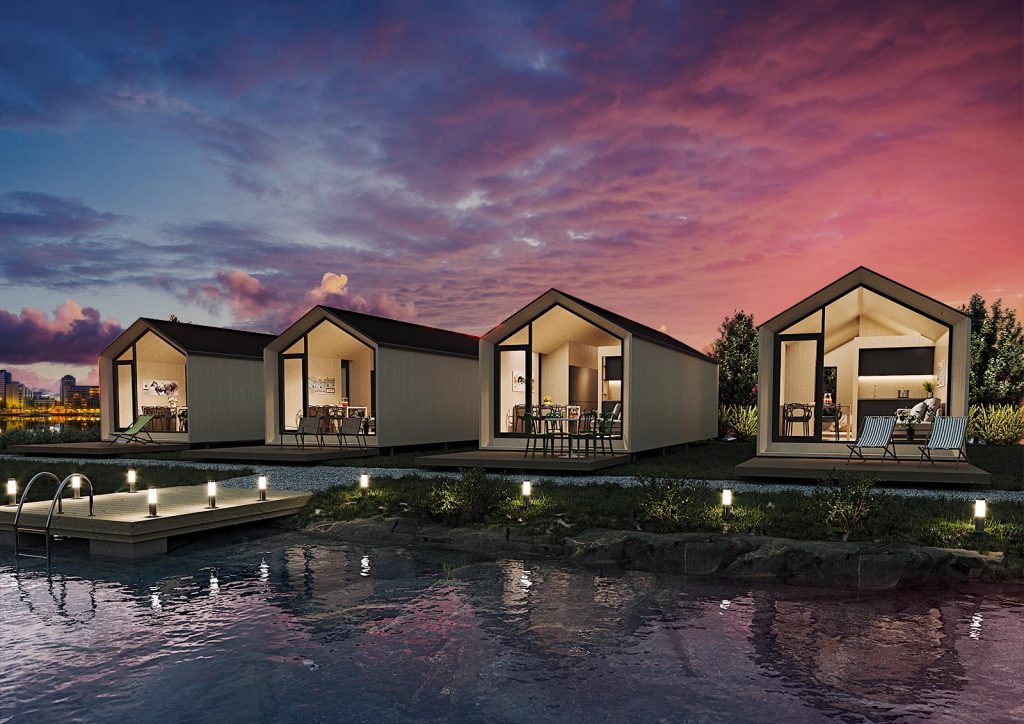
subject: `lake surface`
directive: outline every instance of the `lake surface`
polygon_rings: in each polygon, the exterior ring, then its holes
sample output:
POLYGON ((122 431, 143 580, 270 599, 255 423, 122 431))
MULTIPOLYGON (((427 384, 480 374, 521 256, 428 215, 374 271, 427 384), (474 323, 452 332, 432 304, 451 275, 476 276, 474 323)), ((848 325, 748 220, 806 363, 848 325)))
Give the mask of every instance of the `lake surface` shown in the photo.
POLYGON ((35 431, 40 430, 50 430, 56 432, 66 429, 84 430, 90 428, 98 428, 100 422, 99 418, 54 416, 48 417, 35 417, 29 418, 17 416, 0 416, 0 434, 17 430, 35 431))
POLYGON ((819 721, 1019 721, 1024 715, 1024 598, 1019 592, 866 594, 750 585, 516 559, 483 561, 457 553, 366 548, 311 539, 298 533, 253 529, 206 539, 151 562, 136 565, 91 561, 76 543, 55 559, 50 579, 37 567, 11 568, 9 552, 0 551, 0 720, 23 721, 369 721, 819 721))

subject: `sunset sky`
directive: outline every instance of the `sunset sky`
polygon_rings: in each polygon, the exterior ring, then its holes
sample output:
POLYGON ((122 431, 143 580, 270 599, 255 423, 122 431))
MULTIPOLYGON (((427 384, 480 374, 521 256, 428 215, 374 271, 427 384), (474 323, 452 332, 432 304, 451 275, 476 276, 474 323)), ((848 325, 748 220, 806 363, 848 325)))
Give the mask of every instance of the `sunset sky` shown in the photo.
POLYGON ((7 2, 0 26, 0 363, 26 384, 49 388, 66 371, 94 381, 95 353, 139 315, 278 332, 313 304, 324 303, 475 333, 484 332, 549 287, 557 287, 703 347, 726 314, 742 308, 762 321, 861 264, 955 306, 976 292, 1024 310, 1024 27, 1020 2, 591 2, 545 2, 161 3, 7 2))

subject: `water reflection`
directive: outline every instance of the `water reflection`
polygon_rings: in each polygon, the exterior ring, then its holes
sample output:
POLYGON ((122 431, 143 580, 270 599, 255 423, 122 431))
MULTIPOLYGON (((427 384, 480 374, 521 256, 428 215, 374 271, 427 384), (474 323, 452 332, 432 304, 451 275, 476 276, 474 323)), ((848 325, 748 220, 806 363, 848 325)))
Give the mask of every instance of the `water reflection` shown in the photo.
POLYGON ((775 719, 805 720, 831 715, 865 718, 999 718, 1013 712, 1024 659, 1023 601, 1005 594, 862 595, 793 589, 751 590, 743 585, 615 570, 598 571, 533 560, 482 561, 462 554, 356 549, 285 533, 238 543, 226 535, 220 545, 190 546, 152 563, 130 566, 70 557, 54 564, 55 575, 0 568, 0 650, 15 653, 0 658, 0 712, 24 719, 91 715, 106 720, 142 710, 154 721, 197 717, 255 721, 469 719, 550 721, 685 718, 712 720, 775 719))

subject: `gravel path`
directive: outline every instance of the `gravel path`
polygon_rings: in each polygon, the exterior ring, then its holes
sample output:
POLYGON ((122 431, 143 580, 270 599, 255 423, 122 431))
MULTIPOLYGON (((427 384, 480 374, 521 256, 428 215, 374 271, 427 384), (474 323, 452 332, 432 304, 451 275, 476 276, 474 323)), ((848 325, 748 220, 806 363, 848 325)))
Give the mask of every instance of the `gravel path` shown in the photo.
MULTIPOLYGON (((355 484, 360 474, 367 473, 373 478, 396 477, 415 475, 426 477, 456 477, 459 473, 444 471, 426 471, 418 469, 363 467, 337 467, 319 465, 315 466, 269 466, 265 472, 271 487, 295 491, 313 492, 341 484, 355 484)), ((151 466, 209 469, 224 471, 254 469, 259 466, 240 463, 211 463, 173 459, 83 459, 21 456, 4 454, 0 458, 44 463, 67 463, 72 462, 109 465, 123 468, 151 466)), ((795 483, 770 483, 712 480, 692 480, 693 484, 716 488, 728 486, 737 493, 750 492, 800 492, 808 496, 815 487, 812 485, 795 483)), ((536 482, 540 481, 561 485, 585 485, 595 483, 614 483, 626 486, 638 485, 638 478, 631 476, 538 476, 508 476, 494 475, 494 479, 519 480, 531 477, 536 482)), ((939 489, 880 487, 879 490, 906 497, 947 498, 966 500, 973 500, 979 495, 974 491, 939 489)), ((1024 502, 1024 491, 985 490, 981 491, 988 502, 1024 502)), ((256 475, 240 475, 221 481, 220 485, 236 488, 255 487, 256 475)))

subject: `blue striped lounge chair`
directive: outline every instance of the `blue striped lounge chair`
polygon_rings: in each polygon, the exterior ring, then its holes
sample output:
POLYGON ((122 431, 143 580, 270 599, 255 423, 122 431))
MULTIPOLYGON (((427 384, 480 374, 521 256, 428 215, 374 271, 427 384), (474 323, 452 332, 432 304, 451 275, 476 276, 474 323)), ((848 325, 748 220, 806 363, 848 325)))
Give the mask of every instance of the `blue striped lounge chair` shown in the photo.
POLYGON ((860 435, 856 443, 846 445, 850 450, 849 463, 855 455, 863 461, 867 461, 863 454, 863 448, 879 448, 883 450, 881 460, 885 460, 887 454, 892 456, 895 462, 899 462, 892 440, 892 436, 896 422, 896 416, 866 416, 860 435))
POLYGON ((926 460, 933 463, 937 462, 930 456, 933 451, 957 451, 955 462, 958 467, 961 458, 969 464, 966 454, 966 439, 967 417, 939 416, 935 418, 930 437, 926 445, 918 447, 921 452, 920 465, 926 460))

